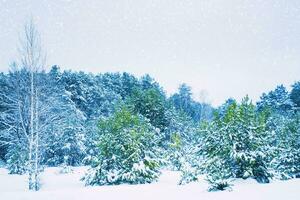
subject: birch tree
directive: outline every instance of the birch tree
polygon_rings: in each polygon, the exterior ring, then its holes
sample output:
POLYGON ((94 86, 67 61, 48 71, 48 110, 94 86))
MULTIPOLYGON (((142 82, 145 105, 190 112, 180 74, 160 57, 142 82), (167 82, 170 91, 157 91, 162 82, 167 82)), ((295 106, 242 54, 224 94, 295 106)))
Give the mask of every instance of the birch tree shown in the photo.
POLYGON ((45 62, 45 57, 43 53, 41 44, 40 35, 32 20, 30 20, 24 27, 24 32, 22 37, 21 37, 19 50, 20 58, 20 63, 23 67, 29 71, 30 77, 30 88, 29 93, 30 99, 29 103, 30 107, 29 112, 30 110, 29 130, 23 133, 27 135, 29 147, 28 152, 28 162, 29 186, 29 190, 38 190, 39 186, 38 182, 39 166, 39 140, 40 136, 39 131, 39 86, 38 73, 43 70, 45 62))
POLYGON ((43 127, 41 123, 41 112, 45 114, 45 111, 49 111, 48 107, 41 104, 40 100, 42 96, 43 82, 42 77, 43 68, 45 64, 45 55, 42 50, 40 35, 33 22, 32 20, 25 24, 23 33, 20 38, 19 51, 19 57, 18 62, 11 65, 10 73, 8 74, 10 81, 6 81, 6 87, 9 89, 0 91, 1 105, 4 108, 0 116, 0 121, 2 127, 0 137, 0 145, 8 146, 15 159, 7 161, 16 166, 16 170, 12 170, 12 173, 24 173, 25 170, 28 174, 28 184, 29 190, 39 190, 39 184, 38 177, 39 173, 40 145, 41 131, 43 127), (24 150, 28 155, 24 155, 24 150))

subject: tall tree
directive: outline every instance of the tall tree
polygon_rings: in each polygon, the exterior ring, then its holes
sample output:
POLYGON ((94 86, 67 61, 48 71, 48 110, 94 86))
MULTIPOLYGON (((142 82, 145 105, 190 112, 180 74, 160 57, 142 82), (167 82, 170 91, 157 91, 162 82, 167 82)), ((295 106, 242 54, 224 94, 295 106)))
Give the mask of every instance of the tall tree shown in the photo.
MULTIPOLYGON (((29 190, 38 190, 39 186, 38 179, 39 172, 40 146, 40 139, 42 130, 45 128, 44 123, 51 123, 52 121, 48 119, 49 104, 51 101, 41 103, 48 97, 42 95, 42 90, 47 87, 42 79, 44 78, 44 73, 42 73, 45 61, 45 57, 42 50, 40 35, 33 22, 31 19, 24 27, 24 31, 20 40, 19 51, 19 60, 18 64, 14 63, 11 67, 11 71, 8 76, 10 80, 7 85, 9 91, 1 91, 1 97, 6 108, 5 112, 1 114, 1 124, 4 124, 5 129, 0 136, 6 139, 1 139, 2 143, 5 142, 9 147, 9 153, 12 154, 8 159, 12 165, 16 166, 16 163, 21 162, 17 168, 20 169, 20 167, 26 169, 29 175, 29 190)), ((17 173, 23 173, 23 170, 17 170, 17 173)))
POLYGON ((271 91, 268 93, 263 93, 263 94, 260 99, 261 99, 257 104, 257 109, 260 111, 262 111, 266 109, 270 110, 272 112, 279 114, 288 114, 291 110, 293 106, 289 93, 283 85, 280 85, 276 87, 275 90, 271 91))
POLYGON ((206 113, 208 118, 212 118, 211 117, 209 113, 211 109, 210 105, 204 103, 202 104, 193 100, 192 95, 191 87, 185 84, 181 84, 178 89, 178 92, 174 94, 170 97, 170 101, 178 111, 184 112, 189 116, 196 122, 200 121, 201 117, 206 117, 202 111, 203 109, 204 113, 206 109, 207 113, 206 113))
POLYGON ((40 34, 37 29, 32 19, 26 24, 25 24, 23 36, 20 41, 20 46, 19 50, 21 63, 22 66, 29 71, 30 75, 30 88, 29 92, 30 100, 29 102, 30 106, 30 128, 27 134, 29 138, 29 152, 28 159, 29 164, 28 168, 29 176, 29 190, 38 190, 39 186, 38 187, 39 161, 39 141, 40 137, 39 130, 40 127, 39 120, 40 115, 39 110, 39 105, 40 91, 39 85, 42 81, 37 78, 39 78, 38 73, 43 70, 45 63, 45 57, 42 48, 40 34))
POLYGON ((136 113, 142 114, 145 118, 149 119, 149 121, 154 127, 158 128, 162 131, 166 130, 165 129, 169 124, 169 120, 166 115, 167 107, 165 95, 163 94, 159 91, 156 89, 153 88, 144 90, 137 89, 133 91, 131 96, 128 100, 128 104, 132 106, 133 107, 133 111, 136 113))
POLYGON ((296 82, 296 83, 292 85, 292 90, 290 94, 290 97, 292 101, 297 109, 300 109, 300 81, 296 82))

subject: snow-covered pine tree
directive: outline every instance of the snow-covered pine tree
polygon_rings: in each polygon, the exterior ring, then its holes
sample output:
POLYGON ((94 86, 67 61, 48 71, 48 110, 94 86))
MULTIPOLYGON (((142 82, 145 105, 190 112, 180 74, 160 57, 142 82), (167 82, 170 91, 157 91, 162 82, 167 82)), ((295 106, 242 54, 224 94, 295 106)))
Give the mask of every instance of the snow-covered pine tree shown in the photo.
POLYGON ((229 105, 223 117, 217 116, 205 131, 203 147, 200 153, 205 155, 205 163, 203 167, 208 175, 208 180, 212 180, 216 182, 224 183, 223 179, 232 178, 246 178, 251 177, 255 178, 258 182, 265 183, 269 182, 270 174, 267 169, 268 149, 268 144, 266 140, 268 132, 266 130, 266 118, 264 113, 257 113, 254 105, 249 100, 247 96, 240 105, 233 103, 229 105))
POLYGON ((3 137, 5 134, 5 130, 7 126, 3 120, 5 117, 9 112, 9 107, 5 101, 5 97, 6 95, 9 91, 9 82, 8 78, 4 73, 0 73, 0 158, 1 160, 5 160, 5 156, 7 152, 7 148, 9 143, 8 138, 3 137))
POLYGON ((290 111, 291 111, 293 107, 293 103, 287 90, 283 85, 278 85, 274 90, 269 92, 270 93, 263 93, 263 94, 260 99, 260 100, 257 104, 257 109, 258 111, 262 111, 269 110, 270 112, 279 114, 284 115, 288 115, 290 111))
POLYGON ((169 121, 166 115, 167 108, 166 103, 166 98, 164 93, 155 88, 153 88, 142 90, 137 88, 132 91, 132 95, 127 99, 128 105, 130 105, 135 113, 141 114, 142 115, 149 120, 152 125, 157 128, 161 130, 159 131, 164 131, 167 126, 169 125, 169 121))
POLYGON ((300 108, 300 81, 297 82, 292 85, 292 90, 290 94, 290 98, 292 101, 294 105, 297 109, 299 112, 300 108))
POLYGON ((156 180, 159 175, 159 171, 160 161, 157 154, 158 152, 158 139, 159 139, 155 130, 141 115, 135 115, 126 107, 122 106, 112 117, 99 121, 99 136, 98 153, 97 157, 92 164, 92 167, 83 179, 87 185, 110 185, 126 183, 132 184, 149 183, 156 180))
POLYGON ((73 102, 66 96, 65 102, 66 101, 64 110, 63 114, 64 114, 63 126, 61 128, 62 133, 60 140, 62 144, 61 152, 63 156, 63 164, 66 166, 76 166, 81 164, 86 154, 85 140, 86 140, 86 132, 84 125, 85 119, 81 111, 77 110, 73 102))
POLYGON ((45 139, 46 146, 43 150, 43 163, 52 166, 64 165, 65 167, 69 166, 73 166, 81 164, 86 152, 85 151, 85 136, 86 134, 84 124, 86 119, 83 113, 78 109, 76 107, 75 103, 71 100, 71 96, 70 92, 66 91, 64 85, 61 80, 61 74, 59 68, 55 65, 47 75, 47 84, 50 86, 47 92, 47 97, 54 97, 50 99, 55 106, 52 108, 51 112, 58 116, 59 116, 59 120, 47 127, 47 136, 45 139))
POLYGON ((195 156, 197 148, 200 143, 200 136, 197 130, 197 123, 195 123, 191 117, 187 116, 185 112, 181 111, 177 111, 174 107, 168 110, 167 115, 169 119, 169 125, 164 133, 164 143, 166 158, 169 164, 169 167, 173 170, 177 170, 181 172, 181 179, 179 183, 180 185, 190 183, 188 182, 196 181, 200 171, 199 172, 198 167, 202 161, 199 157, 195 156))
POLYGON ((184 162, 184 157, 182 149, 182 141, 181 137, 179 133, 174 133, 171 137, 171 141, 169 145, 169 148, 167 152, 168 157, 167 157, 170 163, 171 167, 171 169, 176 170, 181 170, 184 162))
POLYGON ((300 112, 294 114, 289 116, 290 117, 280 115, 276 115, 269 119, 269 126, 271 135, 270 136, 270 142, 272 146, 272 158, 270 161, 270 166, 274 171, 275 176, 281 179, 288 179, 298 177, 300 177, 300 112))
MULTIPOLYGON (((28 150, 27 146, 28 142, 28 138, 26 138, 22 124, 29 123, 23 119, 28 115, 28 99, 29 90, 28 92, 28 83, 29 75, 28 71, 24 70, 19 71, 14 73, 10 72, 7 76, 7 80, 5 85, 0 92, 1 100, 1 104, 4 109, 1 113, 0 117, 2 128, 0 136, 0 143, 5 146, 7 150, 5 156, 5 160, 8 162, 7 165, 10 173, 14 173, 21 174, 25 173, 26 169, 26 165, 28 157, 28 150)), ((12 64, 12 68, 14 68, 16 64, 12 64)))

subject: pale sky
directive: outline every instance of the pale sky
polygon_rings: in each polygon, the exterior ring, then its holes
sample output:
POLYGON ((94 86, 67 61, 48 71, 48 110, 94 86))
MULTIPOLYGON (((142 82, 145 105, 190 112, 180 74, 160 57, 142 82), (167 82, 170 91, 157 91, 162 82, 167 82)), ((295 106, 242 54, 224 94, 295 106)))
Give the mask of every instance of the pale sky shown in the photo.
POLYGON ((33 16, 38 28, 41 32, 43 44, 47 52, 47 65, 51 66, 55 64, 60 65, 62 69, 70 69, 96 73, 105 72, 127 71, 139 76, 147 73, 154 77, 164 88, 169 94, 175 92, 179 84, 184 82, 192 87, 195 98, 199 98, 204 90, 207 95, 207 99, 214 105, 219 105, 231 96, 239 100, 247 94, 255 101, 262 93, 274 89, 279 83, 288 86, 300 79, 300 0, 167 0, 29 0, 0 0, 0 71, 7 71, 9 63, 16 59, 18 39, 20 33, 26 20, 33 16))

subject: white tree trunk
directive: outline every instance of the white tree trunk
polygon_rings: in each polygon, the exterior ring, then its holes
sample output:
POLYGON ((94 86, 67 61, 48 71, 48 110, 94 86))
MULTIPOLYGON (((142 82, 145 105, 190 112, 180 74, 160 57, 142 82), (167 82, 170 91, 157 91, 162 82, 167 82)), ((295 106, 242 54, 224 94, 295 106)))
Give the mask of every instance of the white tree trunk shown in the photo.
POLYGON ((30 100, 31 98, 30 105, 30 131, 29 150, 29 164, 28 168, 29 178, 28 183, 29 181, 29 190, 33 190, 34 189, 33 186, 33 155, 32 157, 33 151, 32 153, 34 142, 34 82, 34 73, 32 67, 30 67, 31 72, 30 70, 31 75, 30 80, 30 100))
POLYGON ((36 127, 35 144, 35 158, 34 175, 34 189, 36 192, 39 188, 39 176, 38 178, 39 172, 39 126, 39 115, 38 94, 36 89, 36 114, 35 112, 36 119, 35 123, 36 127))

